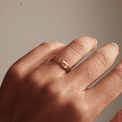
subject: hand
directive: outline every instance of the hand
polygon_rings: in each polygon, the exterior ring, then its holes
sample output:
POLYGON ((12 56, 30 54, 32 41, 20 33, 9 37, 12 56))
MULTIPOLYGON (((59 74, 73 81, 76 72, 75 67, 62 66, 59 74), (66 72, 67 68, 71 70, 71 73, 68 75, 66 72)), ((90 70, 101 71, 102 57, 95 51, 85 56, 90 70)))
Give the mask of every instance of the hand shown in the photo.
POLYGON ((58 42, 47 42, 43 43, 39 46, 27 54, 12 65, 5 76, 2 85, 0 89, 0 116, 1 122, 8 119, 12 122, 92 122, 106 106, 114 100, 122 91, 122 61, 107 75, 103 78, 95 85, 89 89, 88 87, 106 71, 111 67, 119 53, 117 45, 113 43, 109 43, 97 50, 89 57, 68 73, 57 63, 52 60, 48 61, 52 55, 56 55, 68 63, 71 68, 72 68, 86 55, 92 50, 96 48, 97 43, 96 39, 86 36, 85 37, 77 38, 67 46, 65 44, 58 42))

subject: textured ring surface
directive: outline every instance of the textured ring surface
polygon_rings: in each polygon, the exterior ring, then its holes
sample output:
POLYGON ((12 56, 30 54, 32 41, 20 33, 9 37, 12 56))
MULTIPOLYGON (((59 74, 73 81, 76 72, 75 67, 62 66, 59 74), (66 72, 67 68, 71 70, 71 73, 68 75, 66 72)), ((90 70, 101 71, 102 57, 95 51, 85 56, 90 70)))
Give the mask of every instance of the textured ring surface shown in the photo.
POLYGON ((59 64, 62 68, 66 70, 66 72, 69 72, 71 69, 67 62, 66 62, 57 56, 55 55, 54 54, 51 58, 51 60, 59 64))

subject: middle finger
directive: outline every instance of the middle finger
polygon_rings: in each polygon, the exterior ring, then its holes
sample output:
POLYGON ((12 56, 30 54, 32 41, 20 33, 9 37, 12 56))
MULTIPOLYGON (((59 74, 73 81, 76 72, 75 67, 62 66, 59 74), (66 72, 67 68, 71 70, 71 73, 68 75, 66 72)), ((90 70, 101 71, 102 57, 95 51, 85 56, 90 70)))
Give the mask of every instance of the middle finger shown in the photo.
POLYGON ((80 89, 84 90, 89 86, 105 72, 111 67, 117 57, 119 53, 118 46, 114 43, 109 43, 107 44, 93 53, 92 55, 85 60, 83 62, 70 72, 68 73, 66 77, 71 81, 69 82, 80 82, 82 88, 80 89))

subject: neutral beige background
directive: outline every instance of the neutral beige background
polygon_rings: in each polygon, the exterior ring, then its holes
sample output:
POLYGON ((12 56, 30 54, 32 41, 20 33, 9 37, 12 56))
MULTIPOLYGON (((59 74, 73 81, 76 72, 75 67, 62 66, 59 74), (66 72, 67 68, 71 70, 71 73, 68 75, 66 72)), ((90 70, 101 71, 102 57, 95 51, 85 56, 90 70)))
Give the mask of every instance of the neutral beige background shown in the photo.
MULTIPOLYGON (((94 37, 98 40, 98 48, 109 42, 115 42, 119 45, 120 49, 120 54, 112 68, 120 61, 122 53, 122 13, 122 0, 0 0, 0 79, 1 83, 4 76, 7 70, 10 66, 13 63, 19 58, 25 54, 33 48, 37 46, 41 43, 47 41, 59 41, 63 42, 67 44, 74 39, 81 36, 88 35, 94 37)), ((119 109, 122 109, 122 94, 114 101, 98 116, 94 122, 109 122, 109 121, 119 109)))

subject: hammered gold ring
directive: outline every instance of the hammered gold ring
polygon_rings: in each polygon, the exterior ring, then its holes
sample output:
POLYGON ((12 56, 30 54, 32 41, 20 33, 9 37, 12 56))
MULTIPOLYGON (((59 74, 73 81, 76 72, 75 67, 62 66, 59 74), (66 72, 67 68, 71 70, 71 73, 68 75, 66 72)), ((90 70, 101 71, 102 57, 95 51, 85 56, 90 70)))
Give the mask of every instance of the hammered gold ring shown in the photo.
POLYGON ((52 61, 58 63, 62 68, 66 70, 66 72, 69 72, 71 69, 67 62, 66 62, 62 59, 55 55, 54 54, 51 58, 52 61))

